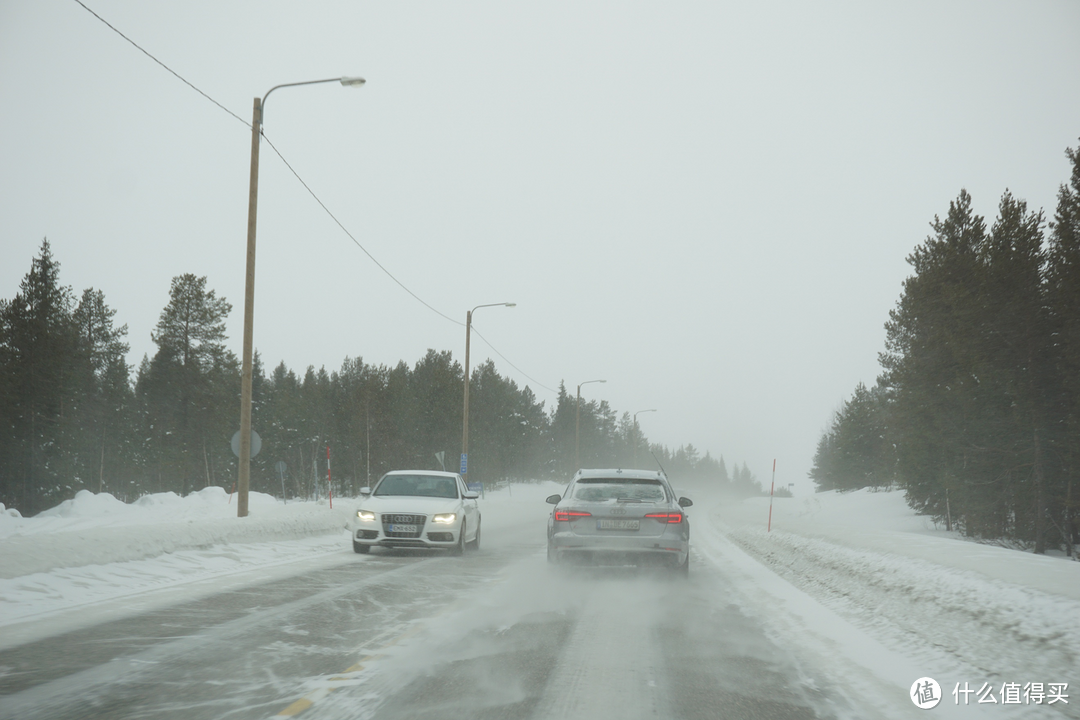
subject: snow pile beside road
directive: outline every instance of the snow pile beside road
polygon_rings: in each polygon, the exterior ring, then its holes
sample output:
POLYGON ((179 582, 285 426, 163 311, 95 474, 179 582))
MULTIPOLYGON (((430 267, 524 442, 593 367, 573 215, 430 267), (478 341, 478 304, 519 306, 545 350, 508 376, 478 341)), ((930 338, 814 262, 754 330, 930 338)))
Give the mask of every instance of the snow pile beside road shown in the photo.
POLYGON ((292 540, 342 531, 355 503, 345 498, 331 511, 325 501, 285 503, 263 493, 249 493, 249 517, 236 518, 236 503, 221 487, 209 487, 185 497, 170 492, 144 496, 132 504, 123 503, 111 495, 80 491, 75 498, 29 519, 0 513, 0 578, 13 578, 57 569, 152 558, 184 550, 239 543, 292 540))
POLYGON ((1067 669, 1080 667, 1080 563, 1063 558, 1043 557, 1004 548, 967 542, 933 525, 907 508, 901 492, 877 493, 862 491, 848 494, 824 493, 804 500, 778 499, 773 508, 772 531, 767 532, 768 498, 716 505, 711 516, 713 527, 755 559, 810 596, 905 655, 935 662, 945 657, 956 663, 957 673, 968 673, 999 682, 1066 681, 1067 669))

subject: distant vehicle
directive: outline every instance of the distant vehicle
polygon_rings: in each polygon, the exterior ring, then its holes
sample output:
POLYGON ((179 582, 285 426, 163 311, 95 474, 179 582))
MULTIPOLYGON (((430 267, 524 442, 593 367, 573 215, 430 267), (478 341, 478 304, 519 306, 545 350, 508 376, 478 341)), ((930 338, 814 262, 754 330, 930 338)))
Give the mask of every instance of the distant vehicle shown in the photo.
POLYGON ((462 555, 466 548, 478 550, 481 536, 481 515, 477 501, 479 494, 469 490, 461 476, 455 473, 415 470, 387 472, 372 488, 361 488, 362 499, 353 521, 353 550, 358 553, 368 553, 373 546, 404 548, 441 548, 453 555, 462 555))
POLYGON ((689 498, 675 496, 663 472, 625 469, 593 470, 577 471, 564 496, 554 495, 547 497, 547 503, 555 505, 548 522, 547 561, 557 564, 574 562, 609 565, 653 565, 670 567, 683 574, 689 573, 689 521, 684 509, 694 504, 689 498))

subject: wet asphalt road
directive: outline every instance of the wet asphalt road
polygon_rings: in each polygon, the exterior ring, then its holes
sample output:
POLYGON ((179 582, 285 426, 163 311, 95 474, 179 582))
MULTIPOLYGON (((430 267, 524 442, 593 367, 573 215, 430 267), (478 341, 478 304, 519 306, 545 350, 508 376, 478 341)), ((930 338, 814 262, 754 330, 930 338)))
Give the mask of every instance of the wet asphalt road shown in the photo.
POLYGON ((484 547, 459 559, 432 553, 378 552, 362 557, 344 548, 339 565, 256 585, 8 649, 0 660, 0 718, 182 719, 295 717, 394 720, 434 718, 548 718, 781 719, 829 717, 830 701, 820 683, 806 683, 794 663, 730 597, 721 573, 695 557, 689 581, 661 572, 618 569, 561 571, 548 567, 534 532, 485 530, 484 547))

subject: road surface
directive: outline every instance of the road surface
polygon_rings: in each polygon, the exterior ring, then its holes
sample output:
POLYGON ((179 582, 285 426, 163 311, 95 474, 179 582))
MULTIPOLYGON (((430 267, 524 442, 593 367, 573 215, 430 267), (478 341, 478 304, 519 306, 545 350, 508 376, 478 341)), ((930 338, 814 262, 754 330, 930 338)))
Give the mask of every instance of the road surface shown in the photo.
POLYGON ((458 559, 436 553, 377 550, 366 556, 353 554, 344 535, 340 557, 291 574, 10 648, 0 658, 0 718, 204 719, 225 718, 240 720, 291 717, 327 719, 421 720, 425 718, 516 719, 636 718, 687 719, 743 718, 764 720, 824 718, 849 715, 840 693, 786 651, 784 638, 773 638, 738 604, 720 569, 694 553, 689 581, 665 572, 618 569, 564 571, 546 565, 542 523, 497 527, 484 527, 483 547, 458 559))

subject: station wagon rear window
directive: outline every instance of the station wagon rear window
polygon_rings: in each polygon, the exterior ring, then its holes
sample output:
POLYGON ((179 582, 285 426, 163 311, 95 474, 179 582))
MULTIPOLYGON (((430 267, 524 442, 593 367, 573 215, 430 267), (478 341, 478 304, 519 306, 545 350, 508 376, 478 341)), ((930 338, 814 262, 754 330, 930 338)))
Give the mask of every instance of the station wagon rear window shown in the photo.
POLYGON ((602 502, 612 500, 622 500, 656 502, 661 502, 665 500, 666 494, 663 486, 658 480, 637 478, 584 478, 577 481, 573 493, 575 499, 585 502, 602 502))

